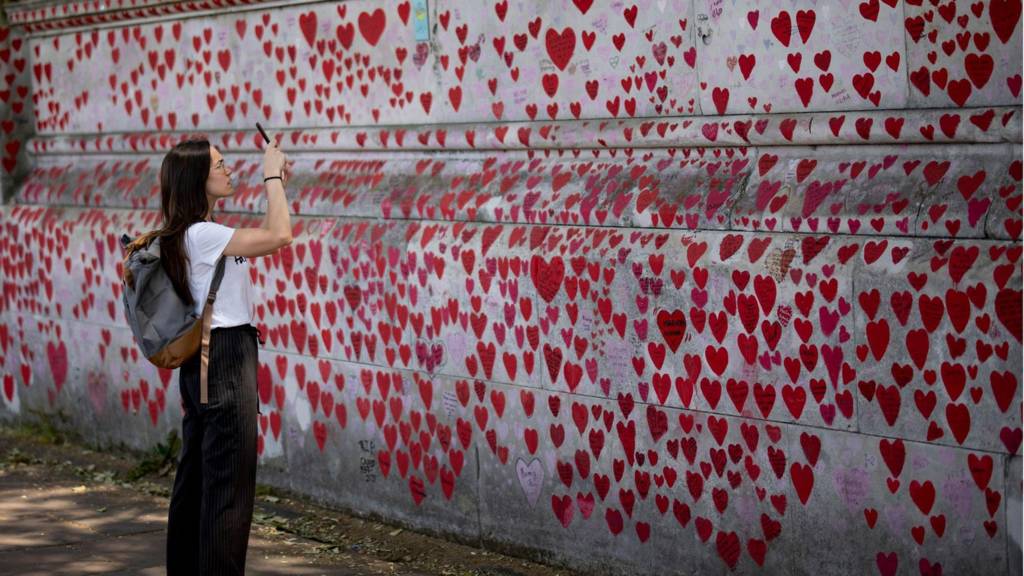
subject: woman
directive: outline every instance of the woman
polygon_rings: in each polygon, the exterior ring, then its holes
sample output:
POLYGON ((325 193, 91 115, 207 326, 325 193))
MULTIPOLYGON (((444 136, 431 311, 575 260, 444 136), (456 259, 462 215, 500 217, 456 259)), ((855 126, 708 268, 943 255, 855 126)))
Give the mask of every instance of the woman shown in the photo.
POLYGON ((217 200, 234 195, 230 170, 219 151, 206 140, 190 140, 177 144, 163 159, 160 176, 164 227, 160 230, 161 260, 178 295, 201 315, 219 257, 226 256, 222 280, 213 306, 208 367, 208 403, 200 403, 200 358, 199 352, 179 367, 179 387, 182 409, 182 449, 169 506, 166 567, 169 575, 214 575, 243 574, 253 509, 257 460, 257 379, 259 331, 254 326, 253 294, 247 258, 268 255, 291 242, 291 227, 284 190, 290 164, 275 140, 266 147, 263 162, 268 211, 262 227, 234 229, 212 221, 212 212, 217 200))

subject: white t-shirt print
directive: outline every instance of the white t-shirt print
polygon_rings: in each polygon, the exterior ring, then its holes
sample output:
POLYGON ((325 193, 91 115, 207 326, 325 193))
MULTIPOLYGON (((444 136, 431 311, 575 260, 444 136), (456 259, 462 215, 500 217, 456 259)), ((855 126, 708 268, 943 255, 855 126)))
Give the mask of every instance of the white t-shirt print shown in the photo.
MULTIPOLYGON (((190 260, 189 286, 195 301, 195 313, 201 315, 212 282, 217 262, 234 233, 234 229, 214 222, 199 222, 191 225, 186 232, 185 247, 190 260)), ((213 307, 211 328, 236 326, 248 323, 254 325, 255 314, 252 285, 249 268, 251 264, 246 257, 226 256, 224 273, 213 307)))

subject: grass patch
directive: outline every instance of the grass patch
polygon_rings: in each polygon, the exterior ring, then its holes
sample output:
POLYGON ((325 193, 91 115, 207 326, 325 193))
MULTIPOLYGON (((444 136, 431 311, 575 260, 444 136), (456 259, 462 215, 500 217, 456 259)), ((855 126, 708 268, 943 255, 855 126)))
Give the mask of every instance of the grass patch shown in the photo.
POLYGON ((47 445, 62 445, 68 442, 68 436, 54 421, 55 419, 66 420, 61 414, 50 414, 28 408, 29 413, 35 416, 35 420, 21 420, 4 426, 9 433, 16 437, 33 440, 47 445))
POLYGON ((167 437, 166 441, 158 443, 149 450, 146 454, 125 476, 128 481, 133 482, 154 473, 158 476, 165 476, 173 467, 176 462, 181 446, 181 442, 176 429, 172 428, 167 437))

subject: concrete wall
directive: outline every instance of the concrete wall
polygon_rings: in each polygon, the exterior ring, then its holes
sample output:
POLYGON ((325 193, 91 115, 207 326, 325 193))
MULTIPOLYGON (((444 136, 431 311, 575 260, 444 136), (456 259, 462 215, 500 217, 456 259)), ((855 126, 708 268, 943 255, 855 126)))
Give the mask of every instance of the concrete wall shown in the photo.
POLYGON ((1021 2, 617 2, 560 2, 403 2, 119 4, 101 15, 82 5, 29 4, 7 12, 26 42, 34 109, 28 178, 0 214, 2 419, 55 413, 98 444, 147 448, 181 424, 176 377, 141 360, 120 312, 118 235, 158 225, 156 173, 164 151, 187 134, 206 133, 232 163, 239 185, 219 220, 232 226, 256 226, 264 208, 254 121, 281 132, 298 169, 290 187, 296 242, 254 266, 260 326, 269 339, 260 356, 260 479, 335 504, 463 538, 518 550, 599 574, 1021 574, 1021 2))

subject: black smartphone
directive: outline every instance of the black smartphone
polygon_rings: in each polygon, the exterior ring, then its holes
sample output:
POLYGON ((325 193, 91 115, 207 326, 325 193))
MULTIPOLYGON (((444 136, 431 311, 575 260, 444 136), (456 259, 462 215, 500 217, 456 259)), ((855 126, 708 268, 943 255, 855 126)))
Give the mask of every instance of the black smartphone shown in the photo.
POLYGON ((271 141, 267 134, 259 122, 256 122, 256 126, 263 137, 266 143, 269 144, 271 141))

